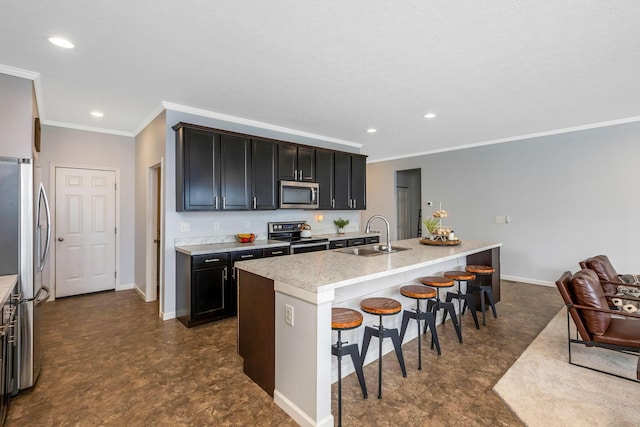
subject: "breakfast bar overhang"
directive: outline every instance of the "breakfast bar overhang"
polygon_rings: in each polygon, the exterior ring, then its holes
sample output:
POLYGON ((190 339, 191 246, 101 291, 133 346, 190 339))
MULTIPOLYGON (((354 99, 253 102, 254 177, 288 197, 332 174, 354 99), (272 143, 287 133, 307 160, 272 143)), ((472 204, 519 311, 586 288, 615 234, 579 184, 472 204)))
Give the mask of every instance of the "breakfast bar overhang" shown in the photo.
MULTIPOLYGON (((407 308, 412 301, 400 298, 399 287, 408 284, 418 284, 420 277, 441 274, 445 271, 463 268, 468 264, 492 265, 495 269, 492 285, 496 303, 500 298, 500 243, 475 241, 464 241, 456 246, 424 246, 416 238, 394 242, 391 246, 408 249, 400 252, 378 254, 366 257, 333 251, 316 252, 285 257, 266 258, 236 263, 238 278, 238 352, 244 360, 244 372, 263 389, 274 397, 274 401, 300 425, 317 426, 332 426, 331 401, 331 385, 337 378, 332 359, 331 307, 338 306, 359 309, 359 302, 364 298, 374 296, 387 296, 398 298, 407 308)), ((416 337, 415 328, 410 328, 405 337, 406 342, 416 337)), ((355 331, 348 341, 361 343, 361 334, 355 331)), ((377 359, 378 355, 369 351, 365 364, 377 359)), ((365 315, 365 324, 374 324, 374 316, 365 315)), ((349 374, 354 369, 347 365, 342 375, 349 374)), ((389 342, 383 349, 383 353, 393 350, 389 342)))

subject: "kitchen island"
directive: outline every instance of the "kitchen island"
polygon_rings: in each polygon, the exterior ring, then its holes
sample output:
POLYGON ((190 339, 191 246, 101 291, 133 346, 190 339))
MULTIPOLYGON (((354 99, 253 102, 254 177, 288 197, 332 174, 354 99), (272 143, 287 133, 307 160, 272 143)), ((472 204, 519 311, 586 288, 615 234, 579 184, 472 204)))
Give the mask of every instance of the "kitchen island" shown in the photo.
MULTIPOLYGON (((482 242, 463 242, 457 246, 424 246, 416 239, 408 239, 391 244, 408 250, 366 257, 347 254, 341 250, 317 252, 287 257, 261 259, 236 263, 238 274, 238 352, 244 358, 244 372, 273 397, 276 403, 301 425, 320 426, 334 425, 331 410, 331 383, 337 379, 335 358, 331 356, 330 348, 335 340, 331 330, 331 307, 338 306, 359 309, 359 302, 366 297, 383 296, 396 298, 408 309, 413 301, 400 296, 399 289, 402 285, 419 283, 419 278, 428 275, 441 274, 445 271, 463 268, 467 264, 485 264, 494 266, 494 295, 499 301, 499 249, 502 243, 482 242)), ((363 331, 362 326, 343 335, 343 340, 361 344, 363 331)), ((401 315, 385 320, 386 327, 400 327, 401 315)), ((370 350, 364 364, 377 360, 377 351, 370 350)), ((348 360, 343 359, 344 375, 354 370, 348 360)), ((415 328, 409 328, 405 337, 405 342, 416 337, 415 328)), ((374 324, 377 317, 365 315, 363 326, 374 324)), ((392 351, 391 343, 384 342, 383 353, 392 351)))

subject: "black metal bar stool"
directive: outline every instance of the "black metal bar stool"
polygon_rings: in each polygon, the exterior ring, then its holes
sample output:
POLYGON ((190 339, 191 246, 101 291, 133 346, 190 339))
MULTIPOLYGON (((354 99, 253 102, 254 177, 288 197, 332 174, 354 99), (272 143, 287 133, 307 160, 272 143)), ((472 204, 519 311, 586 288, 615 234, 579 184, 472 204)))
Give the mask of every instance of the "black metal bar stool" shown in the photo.
POLYGON ((342 426, 342 406, 341 365, 343 355, 350 355, 363 393, 364 399, 368 397, 362 366, 363 359, 360 356, 357 344, 342 345, 348 342, 341 342, 341 332, 359 327, 363 321, 363 317, 361 313, 355 310, 346 308, 332 308, 332 330, 336 330, 338 334, 337 343, 332 346, 332 354, 337 356, 338 364, 338 426, 342 426))
POLYGON ((399 301, 389 298, 377 297, 375 298, 369 298, 361 301, 361 309, 367 313, 379 316, 379 325, 376 327, 366 326, 363 342, 361 359, 364 362, 368 349, 371 337, 375 336, 379 338, 379 361, 378 374, 379 378, 378 385, 378 399, 382 399, 382 384, 381 380, 382 374, 382 345, 383 339, 388 337, 392 340, 399 364, 402 371, 403 377, 407 377, 402 351, 400 337, 396 328, 384 328, 382 322, 382 316, 397 314, 403 309, 399 301))
MULTIPOLYGON (((437 292, 436 301, 430 300, 428 304, 428 311, 433 311, 435 317, 439 309, 443 309, 451 315, 452 322, 460 343, 462 343, 462 336, 460 328, 453 304, 452 302, 441 301, 439 292, 441 288, 448 288, 454 286, 454 281, 449 278, 437 276, 428 276, 420 279, 422 284, 436 288, 437 292)), ((423 332, 426 333, 426 324, 423 332)), ((443 324, 444 322, 444 316, 443 318, 443 324)))
POLYGON ((486 325, 485 316, 485 293, 492 310, 494 318, 497 318, 497 314, 492 290, 492 275, 495 271, 494 267, 483 265, 467 265, 465 269, 468 272, 476 274, 478 283, 471 286, 473 292, 480 292, 481 298, 481 306, 483 321, 483 325, 486 325), (486 284, 482 284, 482 277, 487 277, 486 284))
POLYGON ((408 285, 400 288, 400 294, 408 298, 416 299, 416 307, 415 311, 408 310, 404 310, 400 335, 400 341, 402 342, 404 338, 408 324, 410 319, 416 319, 418 328, 418 370, 421 370, 421 330, 420 323, 424 319, 431 333, 431 349, 435 343, 438 355, 442 355, 435 325, 435 315, 430 311, 422 312, 420 309, 420 301, 424 299, 433 299, 437 294, 436 289, 421 285, 408 285))
MULTIPOLYGON (((452 302, 453 299, 458 299, 459 311, 458 310, 460 327, 462 330, 462 316, 466 307, 470 309, 476 328, 479 329, 479 325, 475 309, 474 296, 468 289, 469 285, 468 282, 476 279, 476 274, 464 271, 446 271, 444 276, 456 281, 458 290, 457 293, 447 292, 446 297, 446 302, 452 302), (467 282, 467 287, 464 293, 462 291, 462 282, 467 282)), ((446 320, 447 314, 445 311, 444 316, 446 320)))

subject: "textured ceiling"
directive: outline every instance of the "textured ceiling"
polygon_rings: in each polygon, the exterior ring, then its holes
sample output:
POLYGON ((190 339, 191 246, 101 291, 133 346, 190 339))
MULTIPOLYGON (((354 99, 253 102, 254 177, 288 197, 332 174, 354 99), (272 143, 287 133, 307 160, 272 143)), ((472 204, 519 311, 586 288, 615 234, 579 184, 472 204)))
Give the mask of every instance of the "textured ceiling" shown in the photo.
POLYGON ((135 135, 161 107, 163 101, 363 145, 361 151, 375 160, 436 151, 605 122, 640 120, 640 1, 506 1, 272 0, 221 1, 113 0, 98 2, 82 0, 0 0, 0 65, 37 72, 42 123, 101 128, 135 135), (77 46, 72 50, 63 50, 46 42, 52 34, 67 37, 77 46), (105 116, 98 120, 88 114, 92 109, 104 110, 105 116), (431 110, 439 115, 428 121, 422 116, 431 110), (379 129, 374 135, 366 132, 370 126, 379 129))

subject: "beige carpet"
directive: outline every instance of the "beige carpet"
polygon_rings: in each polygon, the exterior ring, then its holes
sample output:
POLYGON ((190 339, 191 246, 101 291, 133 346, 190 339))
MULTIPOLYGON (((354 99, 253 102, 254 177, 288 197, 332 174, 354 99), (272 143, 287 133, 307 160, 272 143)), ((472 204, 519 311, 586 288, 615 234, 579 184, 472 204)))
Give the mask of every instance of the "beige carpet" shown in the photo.
MULTIPOLYGON (((580 425, 603 426, 640 426, 640 383, 636 383, 568 364, 566 308, 563 308, 552 320, 493 388, 527 426, 567 426, 580 425)), ((579 345, 572 345, 573 361, 600 369, 610 371, 632 378, 636 376, 637 357, 601 349, 589 349, 579 345)), ((574 328, 571 336, 575 336, 574 328)))

